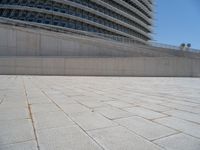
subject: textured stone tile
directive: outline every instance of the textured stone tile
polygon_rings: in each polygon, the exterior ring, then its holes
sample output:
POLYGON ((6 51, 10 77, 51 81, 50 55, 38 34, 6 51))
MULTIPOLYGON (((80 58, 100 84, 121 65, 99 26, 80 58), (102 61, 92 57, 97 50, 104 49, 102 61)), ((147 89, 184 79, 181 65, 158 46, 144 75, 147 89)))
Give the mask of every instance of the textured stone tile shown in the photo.
POLYGON ((102 102, 94 100, 86 100, 84 101, 79 101, 80 103, 89 108, 93 108, 106 106, 106 104, 102 102))
POLYGON ((148 109, 158 112, 162 112, 167 111, 173 109, 165 106, 162 106, 157 104, 149 103, 143 103, 139 105, 141 106, 148 109))
POLYGON ((127 108, 123 109, 125 110, 132 113, 132 114, 143 117, 147 119, 154 119, 167 116, 167 115, 162 114, 154 111, 150 110, 140 107, 132 107, 131 108, 127 108))
POLYGON ((187 121, 180 119, 172 117, 165 117, 167 118, 162 118, 154 120, 154 121, 169 127, 186 133, 196 137, 200 138, 200 125, 187 121))
POLYGON ((34 139, 33 129, 31 124, 31 120, 27 119, 23 119, 25 120, 14 120, 4 121, 0 122, 0 145, 6 144, 10 144, 14 143, 21 142, 34 139))
POLYGON ((0 150, 38 150, 37 146, 36 141, 31 140, 31 141, 24 142, 20 143, 11 144, 7 145, 0 145, 0 150))
POLYGON ((170 135, 178 132, 176 131, 166 127, 153 122, 140 117, 134 116, 132 117, 119 119, 115 120, 116 122, 132 131, 148 139, 149 140, 153 140, 170 135))
MULTIPOLYGON (((181 100, 174 100, 168 99, 168 101, 172 103, 177 104, 188 106, 194 107, 199 105, 199 104, 191 102, 184 101, 180 99, 181 100)), ((173 99, 176 99, 176 95, 175 98, 173 99)), ((178 95, 177 94, 177 96, 178 96, 178 95)))
POLYGON ((126 111, 118 109, 119 108, 111 107, 102 107, 94 109, 95 111, 96 112, 97 112, 110 119, 114 119, 127 117, 132 116, 132 114, 126 111))
POLYGON ((197 139, 188 135, 182 134, 177 134, 175 135, 174 135, 164 138, 154 141, 157 144, 163 147, 167 150, 199 150, 200 148, 200 139, 197 139))
POLYGON ((161 148, 160 148, 154 144, 142 138, 126 129, 122 127, 116 126, 118 127, 114 127, 102 129, 91 131, 89 131, 89 133, 99 144, 103 146, 104 149, 113 150, 161 150, 161 148))
POLYGON ((10 101, 2 101, 4 102, 0 105, 0 109, 5 109, 3 108, 7 109, 6 108, 10 109, 15 108, 22 108, 22 109, 27 107, 27 103, 25 102, 10 101))
POLYGON ((156 139, 160 142, 163 138, 162 144, 167 150, 175 147, 166 147, 172 145, 176 145, 172 141, 176 141, 177 148, 183 148, 177 146, 183 146, 188 149, 192 148, 196 149, 194 140, 181 136, 180 140, 176 140, 175 135, 167 135, 173 130, 177 130, 200 140, 200 125, 198 117, 200 113, 200 80, 197 78, 144 78, 122 77, 84 77, 40 76, 0 76, 0 100, 2 96, 6 98, 0 105, 0 117, 4 120, 0 120, 0 149, 21 149, 19 150, 35 148, 35 144, 29 144, 29 141, 34 141, 33 129, 30 119, 24 119, 27 115, 27 98, 29 103, 33 106, 31 108, 37 135, 42 142, 41 149, 57 149, 61 150, 72 149, 96 149, 96 143, 91 144, 92 139, 79 128, 78 125, 84 130, 94 132, 100 131, 96 135, 97 142, 103 146, 106 150, 129 149, 133 150, 144 149, 155 149, 148 140, 156 139), (100 109, 99 112, 93 112, 94 109, 109 106, 115 109, 100 109), (125 110, 129 109, 128 113, 132 113, 132 117, 124 115, 120 110, 125 110), (120 117, 125 117, 120 119, 121 121, 117 123, 109 119, 120 117), (52 101, 61 107, 60 111, 52 105, 52 101), (62 110, 64 110, 77 124, 73 123, 62 110), (171 117, 165 117, 165 112, 170 113, 171 117), (183 141, 188 141, 192 146, 183 145, 188 143, 183 141), (76 126, 77 130, 75 132, 72 126, 76 126), (130 120, 131 117, 141 119, 130 120), (119 123, 125 127, 120 127, 119 123), (170 142, 165 142, 167 141, 168 137, 170 142), (175 138, 169 139, 174 136, 175 138), (166 130, 170 128, 170 131, 166 130))
POLYGON ((171 108, 180 110, 184 111, 189 112, 200 114, 200 107, 198 108, 199 107, 194 107, 188 106, 177 104, 167 102, 167 103, 164 102, 159 105, 161 105, 166 106, 171 108))
POLYGON ((4 107, 0 107, 0 121, 6 120, 21 119, 29 118, 29 113, 27 108, 22 107, 22 108, 20 107, 16 108, 18 107, 10 108, 4 107))
POLYGON ((66 95, 61 94, 57 95, 59 94, 53 95, 52 96, 52 92, 50 96, 49 94, 49 96, 52 100, 53 101, 57 104, 61 104, 59 105, 66 104, 72 104, 77 102, 73 99, 73 98, 65 96, 66 95))
POLYGON ((31 112, 33 113, 48 112, 55 111, 59 111, 59 109, 55 104, 51 103, 46 103, 48 104, 32 104, 31 107, 31 112))
POLYGON ((47 103, 51 103, 50 99, 46 98, 48 97, 42 96, 40 97, 28 98, 29 104, 36 104, 47 103))
POLYGON ((105 103, 110 105, 114 107, 123 108, 129 107, 133 107, 135 105, 121 101, 108 101, 106 102, 105 103))
POLYGON ((45 112, 37 113, 33 114, 34 122, 35 126, 37 130, 50 128, 65 127, 72 126, 74 123, 63 113, 65 112, 60 111, 57 111, 53 112, 45 112))
POLYGON ((182 111, 176 110, 170 110, 172 111, 168 111, 164 113, 178 118, 179 118, 194 122, 199 123, 200 125, 200 115, 192 113, 182 111))
POLYGON ((85 130, 92 130, 102 128, 114 126, 117 124, 104 117, 99 114, 92 112, 83 112, 85 113, 81 113, 75 114, 71 116, 73 120, 77 123, 85 130))
POLYGON ((67 128, 55 128, 51 129, 43 130, 38 131, 38 137, 40 148, 40 150, 67 150, 65 149, 74 150, 100 150, 101 148, 85 133, 79 128, 77 127, 71 127, 67 128))
POLYGON ((88 111, 90 110, 86 107, 82 105, 78 104, 66 104, 64 105, 59 105, 64 112, 68 114, 78 113, 88 111))

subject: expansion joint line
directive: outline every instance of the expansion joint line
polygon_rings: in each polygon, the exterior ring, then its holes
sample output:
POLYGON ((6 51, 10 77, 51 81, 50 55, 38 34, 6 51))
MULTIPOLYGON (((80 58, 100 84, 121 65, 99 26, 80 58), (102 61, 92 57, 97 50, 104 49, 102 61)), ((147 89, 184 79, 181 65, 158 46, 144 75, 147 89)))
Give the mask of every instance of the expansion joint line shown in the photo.
POLYGON ((50 99, 52 103, 54 103, 65 115, 76 125, 90 138, 103 150, 105 150, 104 146, 103 148, 102 146, 103 145, 101 145, 91 136, 76 122, 65 112, 63 110, 57 103, 53 101, 53 99, 48 96, 45 92, 46 91, 44 91, 39 87, 43 94, 50 99))
POLYGON ((24 91, 25 93, 28 106, 29 115, 30 117, 33 129, 34 135, 36 141, 37 147, 38 150, 40 150, 40 148, 37 135, 36 130, 33 119, 31 108, 28 100, 27 93, 25 85, 24 78, 22 78, 23 82, 24 91))
POLYGON ((0 104, 2 104, 6 96, 5 94, 0 100, 0 104))

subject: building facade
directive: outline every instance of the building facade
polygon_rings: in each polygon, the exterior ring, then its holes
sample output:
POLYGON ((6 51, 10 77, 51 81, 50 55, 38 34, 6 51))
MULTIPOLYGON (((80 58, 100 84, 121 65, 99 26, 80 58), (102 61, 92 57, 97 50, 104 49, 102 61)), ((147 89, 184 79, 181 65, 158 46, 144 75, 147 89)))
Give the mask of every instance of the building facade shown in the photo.
POLYGON ((91 33, 97 35, 102 36, 106 35, 112 38, 128 38, 133 40, 139 43, 145 43, 151 39, 153 10, 153 0, 0 0, 0 17, 28 23, 34 23, 43 26, 43 25, 48 26, 55 28, 65 29, 70 31, 91 33))

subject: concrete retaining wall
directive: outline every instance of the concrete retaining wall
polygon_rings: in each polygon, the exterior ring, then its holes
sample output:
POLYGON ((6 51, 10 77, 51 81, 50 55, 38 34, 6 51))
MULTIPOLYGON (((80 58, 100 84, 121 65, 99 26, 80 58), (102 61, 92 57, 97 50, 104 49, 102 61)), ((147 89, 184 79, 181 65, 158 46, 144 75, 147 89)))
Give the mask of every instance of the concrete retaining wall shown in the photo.
POLYGON ((195 57, 191 55, 186 56, 181 53, 166 49, 159 49, 157 48, 139 45, 130 45, 101 39, 82 36, 72 35, 48 31, 43 29, 18 27, 10 25, 0 24, 0 74, 22 74, 33 75, 74 75, 121 76, 165 76, 200 77, 200 59, 195 59, 195 57))
POLYGON ((89 37, 77 35, 72 35, 49 31, 43 29, 35 28, 28 28, 20 27, 9 25, 0 24, 0 56, 101 56, 114 56, 118 57, 129 56, 167 56, 171 55, 168 50, 159 51, 155 48, 154 50, 142 45, 130 45, 112 41, 111 40, 107 40, 89 37))
POLYGON ((72 58, 50 57, 0 57, 0 74, 10 74, 43 75, 88 75, 107 76, 111 75, 112 76, 167 76, 190 77, 200 77, 200 60, 196 59, 181 58, 175 57, 125 57, 127 58, 122 57, 110 58, 72 58))

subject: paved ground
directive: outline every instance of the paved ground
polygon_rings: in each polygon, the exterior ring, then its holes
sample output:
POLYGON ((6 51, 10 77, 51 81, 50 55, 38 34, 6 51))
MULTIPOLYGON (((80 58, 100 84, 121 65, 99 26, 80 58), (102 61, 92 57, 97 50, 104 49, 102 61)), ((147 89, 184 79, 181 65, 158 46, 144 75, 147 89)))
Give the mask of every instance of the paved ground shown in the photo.
POLYGON ((0 150, 103 150, 160 150, 164 149, 169 150, 200 150, 200 79, 190 78, 140 78, 96 77, 66 77, 22 76, 0 76, 0 150))

